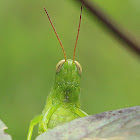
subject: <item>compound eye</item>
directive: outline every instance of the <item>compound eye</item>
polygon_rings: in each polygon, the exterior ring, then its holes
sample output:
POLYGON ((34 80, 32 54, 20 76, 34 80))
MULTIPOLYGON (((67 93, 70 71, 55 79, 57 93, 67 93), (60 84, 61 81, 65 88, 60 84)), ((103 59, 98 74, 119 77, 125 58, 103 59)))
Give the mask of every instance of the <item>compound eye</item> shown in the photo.
POLYGON ((79 62, 75 61, 74 61, 78 71, 79 75, 83 74, 82 73, 82 68, 79 62))
POLYGON ((58 63, 56 66, 56 71, 57 73, 60 72, 61 67, 62 67, 65 62, 65 60, 62 60, 59 62, 58 63))

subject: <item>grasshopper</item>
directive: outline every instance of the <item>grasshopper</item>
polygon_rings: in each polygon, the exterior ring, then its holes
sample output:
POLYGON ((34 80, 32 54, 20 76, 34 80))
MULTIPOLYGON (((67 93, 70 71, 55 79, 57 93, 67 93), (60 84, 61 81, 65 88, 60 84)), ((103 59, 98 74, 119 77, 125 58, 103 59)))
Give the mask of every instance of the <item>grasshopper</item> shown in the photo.
POLYGON ((81 10, 79 24, 77 36, 73 55, 73 60, 69 59, 66 58, 66 56, 64 48, 60 40, 51 20, 45 8, 44 9, 47 15, 53 29, 59 42, 63 52, 64 56, 65 59, 60 61, 56 66, 56 71, 55 80, 52 88, 47 98, 47 102, 45 107, 42 113, 34 118, 30 123, 28 135, 27 140, 31 140, 33 129, 34 126, 39 123, 39 128, 38 133, 40 134, 49 130, 59 125, 70 121, 77 118, 87 116, 87 113, 80 109, 80 80, 82 72, 82 68, 79 62, 75 61, 75 53, 78 39, 81 22, 82 7, 81 5, 81 10))

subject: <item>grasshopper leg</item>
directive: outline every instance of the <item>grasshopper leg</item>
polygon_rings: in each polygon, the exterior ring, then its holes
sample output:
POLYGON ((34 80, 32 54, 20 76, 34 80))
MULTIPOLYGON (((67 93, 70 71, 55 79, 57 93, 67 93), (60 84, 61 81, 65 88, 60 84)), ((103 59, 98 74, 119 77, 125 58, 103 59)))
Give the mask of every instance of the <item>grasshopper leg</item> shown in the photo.
POLYGON ((56 104, 52 106, 51 106, 45 114, 41 122, 41 125, 45 133, 48 129, 47 126, 47 125, 50 119, 51 115, 55 112, 59 105, 60 104, 56 104))
POLYGON ((34 126, 42 120, 43 116, 41 115, 36 116, 33 120, 31 120, 28 133, 27 140, 31 140, 33 129, 34 126))
POLYGON ((84 112, 84 111, 79 108, 77 108, 73 111, 81 117, 83 117, 88 116, 88 114, 84 112))

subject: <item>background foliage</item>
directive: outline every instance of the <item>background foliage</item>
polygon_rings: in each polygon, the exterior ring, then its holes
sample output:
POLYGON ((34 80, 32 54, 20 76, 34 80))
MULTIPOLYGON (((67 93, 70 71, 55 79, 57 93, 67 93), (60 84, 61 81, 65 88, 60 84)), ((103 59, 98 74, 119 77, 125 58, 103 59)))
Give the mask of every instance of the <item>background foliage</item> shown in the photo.
MULTIPOLYGON (((8 1, 4 1, 0 0, 0 59, 1 63, 0 72, 0 117, 9 128, 8 132, 11 134, 14 140, 24 140, 27 134, 30 120, 36 115, 41 113, 45 105, 46 99, 54 80, 55 72, 55 66, 63 57, 62 51, 50 24, 44 11, 42 6, 46 7, 65 48, 66 52, 67 58, 72 58, 73 50, 77 32, 80 10, 80 5, 76 4, 75 1, 69 0, 45 0, 37 1, 29 0, 20 1, 16 0, 8 1)), ((82 109, 86 111, 89 114, 94 114, 109 110, 110 110, 139 105, 140 101, 140 66, 139 59, 129 51, 123 48, 121 44, 116 41, 113 37, 100 27, 99 23, 94 20, 84 7, 83 10, 82 21, 79 39, 76 54, 76 60, 80 62, 83 68, 83 72, 81 80, 81 99, 82 109)), ((108 0, 94 0, 98 5, 124 28, 134 35, 134 36, 138 41, 140 34, 140 0, 116 0, 112 1, 108 0)))

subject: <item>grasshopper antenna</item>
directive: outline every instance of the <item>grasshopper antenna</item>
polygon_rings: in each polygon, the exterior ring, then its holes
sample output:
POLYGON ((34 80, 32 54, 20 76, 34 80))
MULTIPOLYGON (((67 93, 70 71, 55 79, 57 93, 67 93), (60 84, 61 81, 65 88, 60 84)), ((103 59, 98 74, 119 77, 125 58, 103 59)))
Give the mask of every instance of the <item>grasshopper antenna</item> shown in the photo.
POLYGON ((82 4, 81 6, 81 10, 79 23, 78 31, 76 40, 74 49, 73 58, 73 63, 75 59, 75 55, 77 43, 79 35, 80 28, 81 22, 82 9, 82 4))
POLYGON ((44 9, 47 15, 53 29, 59 42, 63 52, 65 60, 65 63, 67 61, 66 56, 66 54, 63 46, 59 37, 53 24, 50 18, 46 9, 45 7, 44 9))

